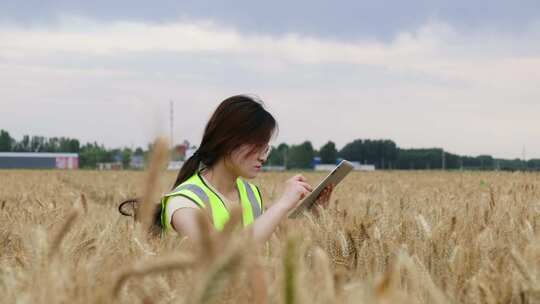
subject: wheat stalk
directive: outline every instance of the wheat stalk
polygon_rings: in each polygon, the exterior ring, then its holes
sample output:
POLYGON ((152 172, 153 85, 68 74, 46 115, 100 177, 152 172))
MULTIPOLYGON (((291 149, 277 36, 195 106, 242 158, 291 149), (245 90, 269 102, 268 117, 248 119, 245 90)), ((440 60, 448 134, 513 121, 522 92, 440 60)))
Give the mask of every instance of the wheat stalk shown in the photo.
POLYGON ((138 222, 142 223, 144 231, 149 231, 152 226, 153 211, 155 210, 156 204, 159 200, 158 188, 160 172, 164 169, 165 165, 168 160, 168 147, 166 139, 162 138, 156 138, 152 147, 152 154, 150 158, 150 162, 146 173, 145 184, 140 207, 139 207, 135 218, 138 222))
POLYGON ((298 258, 297 255, 298 246, 296 240, 293 238, 289 238, 287 241, 285 255, 283 258, 284 285, 284 292, 283 290, 285 304, 293 304, 297 302, 296 277, 298 268, 297 261, 298 258))
POLYGON ((199 284, 191 298, 193 303, 214 303, 225 287, 226 279, 233 275, 237 271, 239 270, 244 256, 240 246, 233 246, 234 248, 229 252, 218 258, 214 262, 208 269, 204 278, 199 284))
POLYGON ((60 229, 57 233, 53 238, 50 246, 49 253, 49 259, 53 257, 59 250, 60 245, 62 241, 65 237, 73 225, 75 221, 79 215, 77 210, 73 209, 70 213, 67 218, 64 222, 60 229))
POLYGON ((112 289, 111 294, 115 299, 119 294, 123 286, 130 278, 141 277, 149 275, 181 270, 185 270, 191 268, 194 264, 194 260, 190 257, 180 257, 176 256, 171 258, 163 258, 158 261, 126 270, 119 274, 113 285, 112 289))

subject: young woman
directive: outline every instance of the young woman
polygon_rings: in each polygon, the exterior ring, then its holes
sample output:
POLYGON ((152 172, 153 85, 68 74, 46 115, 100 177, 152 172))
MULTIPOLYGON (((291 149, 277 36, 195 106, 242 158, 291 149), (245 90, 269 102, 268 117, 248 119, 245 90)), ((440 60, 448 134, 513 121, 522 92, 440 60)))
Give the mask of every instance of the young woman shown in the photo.
MULTIPOLYGON (((214 227, 220 230, 228 219, 233 208, 240 208, 242 212, 242 221, 245 226, 251 226, 255 242, 264 242, 269 238, 279 223, 312 189, 303 176, 298 174, 286 181, 281 196, 265 210, 260 192, 258 187, 246 181, 257 176, 270 151, 269 142, 277 129, 276 121, 270 113, 264 109, 262 102, 245 95, 237 95, 226 99, 217 108, 206 125, 198 150, 185 162, 178 175, 171 192, 162 197, 160 210, 156 212, 156 219, 164 231, 173 230, 190 238, 198 239, 200 232, 196 221, 197 213, 202 212, 214 227)), ((327 207, 333 188, 328 187, 321 194, 315 203, 327 207)))

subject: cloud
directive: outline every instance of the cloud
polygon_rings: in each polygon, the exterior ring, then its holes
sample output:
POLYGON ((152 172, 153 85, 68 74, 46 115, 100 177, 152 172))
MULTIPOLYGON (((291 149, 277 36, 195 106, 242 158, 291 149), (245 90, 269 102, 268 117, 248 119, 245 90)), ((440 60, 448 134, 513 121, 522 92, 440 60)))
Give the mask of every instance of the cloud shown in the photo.
POLYGON ((294 1, 278 0, 266 2, 243 0, 236 0, 233 8, 228 1, 202 0, 162 1, 156 4, 143 0, 95 0, 90 3, 79 0, 50 0, 46 1, 34 0, 27 0, 23 2, 0 1, 0 21, 29 25, 47 25, 63 14, 72 14, 107 23, 118 20, 126 20, 136 22, 151 22, 168 23, 178 20, 193 20, 208 19, 240 29, 243 33, 280 35, 292 32, 331 39, 357 39, 363 37, 373 37, 390 41, 399 33, 414 31, 431 20, 442 21, 459 30, 469 31, 473 28, 488 28, 518 34, 540 16, 538 0, 521 0, 517 3, 512 1, 488 0, 465 1, 461 0, 439 0, 435 1, 415 0, 404 1, 386 0, 339 0, 335 1, 307 0, 298 0, 294 1))
MULTIPOLYGON (((166 115, 158 119, 145 117, 144 113, 156 108, 166 112, 166 102, 172 98, 180 98, 182 107, 196 114, 181 120, 182 129, 201 130, 203 121, 219 100, 228 95, 243 92, 257 93, 268 100, 283 124, 282 139, 291 142, 310 137, 318 145, 333 137, 340 145, 357 137, 389 137, 406 146, 445 146, 459 153, 479 154, 492 152, 507 156, 528 140, 538 135, 533 125, 540 112, 538 101, 540 94, 540 23, 535 23, 518 35, 487 29, 477 29, 466 32, 434 20, 414 30, 400 32, 392 41, 364 40, 336 40, 290 33, 281 35, 247 34, 240 30, 210 21, 154 23, 115 21, 105 23, 76 17, 64 17, 57 24, 44 27, 1 26, 0 32, 0 92, 6 102, 59 104, 80 103, 90 105, 97 102, 108 105, 119 113, 134 103, 140 111, 139 121, 148 126, 160 120, 158 129, 166 129, 166 115), (314 133, 312 126, 298 127, 299 115, 306 115, 305 108, 310 108, 312 119, 325 121, 326 114, 341 118, 332 127, 314 133)), ((114 126, 115 132, 100 131, 111 145, 126 144, 133 140, 140 144, 153 133, 129 135, 137 121, 108 113, 102 114, 103 119, 125 121, 114 126)), ((178 132, 196 142, 198 133, 178 132)), ((96 130, 88 126, 84 132, 89 139, 96 130)), ((540 144, 527 150, 540 155, 540 144)), ((53 131, 61 134, 63 126, 59 121, 53 131)), ((46 122, 44 128, 53 126, 55 122, 46 122)), ((23 110, 11 105, 14 112, 23 110)), ((62 111, 58 105, 54 111, 62 111)))
POLYGON ((276 65, 282 67, 291 64, 330 64, 335 63, 384 67, 386 69, 400 71, 405 70, 419 72, 441 77, 464 79, 480 79, 487 74, 493 75, 493 63, 497 62, 497 68, 503 66, 513 72, 516 65, 538 64, 540 45, 540 26, 534 26, 520 37, 513 34, 506 36, 488 31, 462 33, 445 24, 433 22, 425 25, 412 32, 402 32, 390 43, 375 41, 334 41, 291 33, 279 36, 259 35, 246 35, 233 28, 227 28, 210 22, 153 24, 132 22, 120 22, 98 23, 91 20, 65 16, 59 24, 46 28, 28 28, 4 27, 0 29, 0 55, 4 60, 69 53, 91 56, 110 55, 138 52, 171 52, 179 54, 204 54, 246 56, 248 60, 259 58, 255 65, 263 70, 273 69, 276 65))

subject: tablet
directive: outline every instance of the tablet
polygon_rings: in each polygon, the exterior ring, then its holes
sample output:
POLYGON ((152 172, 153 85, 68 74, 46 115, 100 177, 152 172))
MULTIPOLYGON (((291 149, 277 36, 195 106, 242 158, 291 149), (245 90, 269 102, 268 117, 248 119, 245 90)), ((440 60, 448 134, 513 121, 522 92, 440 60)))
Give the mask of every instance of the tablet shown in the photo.
POLYGON ((306 198, 300 203, 296 209, 289 214, 289 218, 295 218, 299 216, 305 210, 310 209, 316 200, 319 195, 324 189, 328 185, 332 184, 336 187, 343 179, 354 167, 352 163, 346 160, 342 160, 338 165, 306 198))

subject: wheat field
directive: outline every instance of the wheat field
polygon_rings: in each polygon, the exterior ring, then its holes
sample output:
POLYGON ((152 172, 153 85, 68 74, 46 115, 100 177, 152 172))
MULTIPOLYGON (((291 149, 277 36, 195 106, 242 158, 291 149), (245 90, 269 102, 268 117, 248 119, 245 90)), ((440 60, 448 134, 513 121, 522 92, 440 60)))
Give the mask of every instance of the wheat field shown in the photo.
MULTIPOLYGON (((5 303, 422 303, 540 303, 540 174, 497 172, 443 172, 437 171, 352 173, 334 191, 330 208, 317 217, 309 216, 295 220, 285 220, 265 246, 254 247, 244 231, 231 225, 222 233, 207 233, 199 245, 173 234, 158 238, 149 236, 132 218, 121 216, 117 210, 118 202, 140 194, 145 187, 145 173, 128 171, 44 171, 6 170, 0 172, 0 302, 5 303)), ((279 196, 283 182, 296 172, 263 173, 252 182, 260 186, 266 206, 279 196)), ((163 173, 156 192, 165 192, 174 180, 175 172, 163 173)), ((324 173, 304 172, 309 181, 314 184, 323 177, 324 173)))

